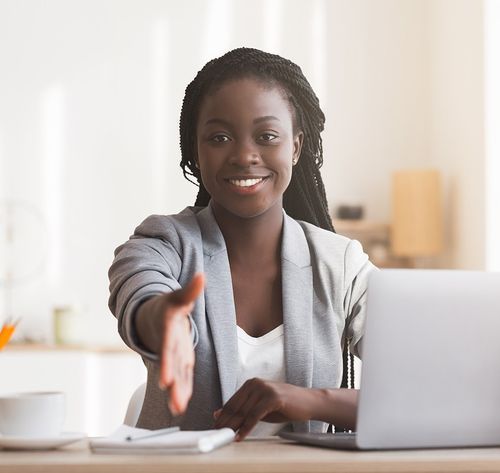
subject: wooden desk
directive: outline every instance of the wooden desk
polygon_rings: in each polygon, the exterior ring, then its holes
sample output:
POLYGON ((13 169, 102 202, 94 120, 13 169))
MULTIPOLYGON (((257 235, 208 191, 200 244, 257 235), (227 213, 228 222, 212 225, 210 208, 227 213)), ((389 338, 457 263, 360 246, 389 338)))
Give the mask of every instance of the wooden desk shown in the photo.
POLYGON ((377 452, 357 452, 339 451, 301 446, 282 440, 251 440, 230 445, 208 454, 193 455, 149 456, 121 455, 94 455, 87 450, 84 442, 57 451, 35 452, 18 452, 0 451, 0 473, 68 473, 166 473, 265 473, 332 472, 338 473, 447 472, 487 472, 500 471, 500 448, 377 452))

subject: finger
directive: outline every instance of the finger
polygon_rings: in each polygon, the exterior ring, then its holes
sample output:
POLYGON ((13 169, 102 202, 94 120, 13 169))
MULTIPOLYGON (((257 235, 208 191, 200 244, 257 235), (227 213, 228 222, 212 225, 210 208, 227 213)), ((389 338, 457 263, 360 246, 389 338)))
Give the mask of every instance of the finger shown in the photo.
POLYGON ((245 417, 243 422, 238 430, 236 437, 236 441, 241 441, 254 429, 257 424, 261 420, 274 410, 272 404, 271 405, 267 399, 261 399, 257 404, 253 406, 251 411, 245 417))
MULTIPOLYGON (((173 415, 178 415, 184 412, 190 397, 191 393, 184 385, 182 377, 178 368, 176 368, 174 374, 174 379, 170 389, 169 403, 169 407, 173 415)), ((176 367, 180 364, 180 360, 177 360, 176 367)))
POLYGON ((187 402, 183 399, 182 394, 182 389, 179 383, 174 382, 171 387, 170 391, 169 402, 169 408, 172 414, 175 416, 179 415, 184 412, 187 402))
POLYGON ((186 315, 193 310, 194 301, 202 291, 204 286, 204 277, 203 273, 197 273, 186 287, 170 294, 170 306, 165 310, 164 318, 163 339, 162 344, 159 386, 163 389, 171 387, 174 380, 172 353, 172 347, 175 342, 176 333, 173 328, 173 324, 178 315, 186 315))
POLYGON ((173 380, 173 376, 172 369, 173 363, 172 356, 169 349, 169 344, 164 341, 163 343, 163 347, 161 351, 160 371, 159 382, 159 387, 164 390, 168 388, 172 385, 173 380))
POLYGON ((196 273, 188 284, 184 287, 179 290, 175 291, 171 293, 171 300, 174 304, 178 304, 180 305, 192 303, 194 302, 203 290, 205 283, 205 277, 203 273, 196 273))
POLYGON ((186 408, 188 403, 192 395, 193 387, 193 373, 195 362, 195 353, 189 329, 186 331, 185 327, 183 327, 182 337, 178 346, 179 350, 179 356, 181 360, 179 364, 179 374, 181 401, 181 408, 183 412, 186 408))
POLYGON ((261 391, 252 391, 244 403, 242 403, 237 410, 227 412, 224 418, 222 418, 222 414, 216 423, 221 423, 221 427, 227 427, 232 428, 236 432, 241 428, 247 417, 252 415, 254 411, 256 405, 258 405, 261 400, 261 391))
POLYGON ((187 353, 193 351, 190 330, 190 325, 185 316, 188 311, 183 311, 179 308, 175 309, 169 309, 165 315, 164 330, 161 354, 160 379, 159 383, 161 388, 168 388, 174 382, 174 370, 177 365, 174 359, 174 351, 181 340, 184 340, 184 344, 187 348, 187 353))
POLYGON ((184 339, 184 343, 178 345, 176 357, 177 359, 177 367, 175 379, 175 390, 173 398, 177 411, 181 413, 185 411, 192 395, 193 387, 194 350, 190 341, 184 339))
POLYGON ((230 421, 235 414, 238 413, 241 408, 251 395, 252 391, 249 386, 249 382, 247 380, 220 410, 221 412, 216 420, 215 427, 218 428, 229 426, 230 421))
POLYGON ((177 412, 181 413, 185 411, 192 394, 192 366, 186 363, 178 363, 179 368, 176 372, 175 381, 174 381, 172 397, 173 403, 177 412))
POLYGON ((172 414, 177 415, 185 411, 190 398, 192 394, 192 383, 194 362, 195 358, 194 351, 189 330, 189 325, 183 315, 169 320, 169 330, 164 352, 166 353, 164 361, 165 365, 164 375, 166 375, 165 384, 169 389, 169 404, 172 414))
POLYGON ((182 411, 185 411, 192 395, 193 387, 193 369, 187 365, 184 370, 183 378, 182 401, 182 411))
POLYGON ((179 365, 181 362, 177 353, 176 349, 172 356, 172 383, 170 387, 170 403, 170 409, 174 415, 179 415, 182 411, 182 382, 179 376, 179 365))
POLYGON ((176 343, 174 350, 172 354, 172 359, 176 361, 173 367, 173 380, 171 392, 171 399, 176 411, 178 412, 182 412, 183 396, 182 376, 181 374, 182 368, 181 364, 183 360, 179 348, 179 344, 176 343))
POLYGON ((176 342, 174 334, 174 330, 173 326, 175 322, 172 317, 168 317, 165 321, 163 340, 161 354, 160 377, 160 386, 164 388, 169 388, 172 384, 174 380, 174 369, 175 365, 174 354, 174 350, 176 342))

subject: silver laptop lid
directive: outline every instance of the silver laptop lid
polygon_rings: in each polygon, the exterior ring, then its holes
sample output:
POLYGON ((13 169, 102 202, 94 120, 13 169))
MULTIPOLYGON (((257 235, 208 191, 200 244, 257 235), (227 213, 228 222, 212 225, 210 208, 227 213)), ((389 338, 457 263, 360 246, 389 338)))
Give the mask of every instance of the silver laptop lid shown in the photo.
POLYGON ((500 273, 434 270, 383 270, 372 274, 368 284, 366 333, 362 343, 363 360, 358 417, 358 444, 360 448, 403 448, 500 445, 500 273))

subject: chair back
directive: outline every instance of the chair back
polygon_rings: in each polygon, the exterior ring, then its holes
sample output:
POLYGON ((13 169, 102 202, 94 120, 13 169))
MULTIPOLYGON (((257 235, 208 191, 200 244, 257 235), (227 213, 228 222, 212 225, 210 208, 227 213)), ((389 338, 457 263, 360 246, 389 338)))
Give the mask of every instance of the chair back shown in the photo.
POLYGON ((123 423, 128 426, 135 427, 137 423, 142 407, 145 395, 146 389, 146 382, 137 387, 132 396, 129 402, 125 418, 123 423))

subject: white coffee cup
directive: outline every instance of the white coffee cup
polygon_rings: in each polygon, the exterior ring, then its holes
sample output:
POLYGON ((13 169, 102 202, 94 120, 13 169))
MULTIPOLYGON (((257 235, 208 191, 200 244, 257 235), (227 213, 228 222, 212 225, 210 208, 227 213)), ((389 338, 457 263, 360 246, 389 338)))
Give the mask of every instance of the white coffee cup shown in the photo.
POLYGON ((65 397, 63 392, 27 392, 0 396, 0 433, 5 436, 14 436, 36 438, 36 437, 43 438, 60 436, 62 430, 65 416, 65 397))

